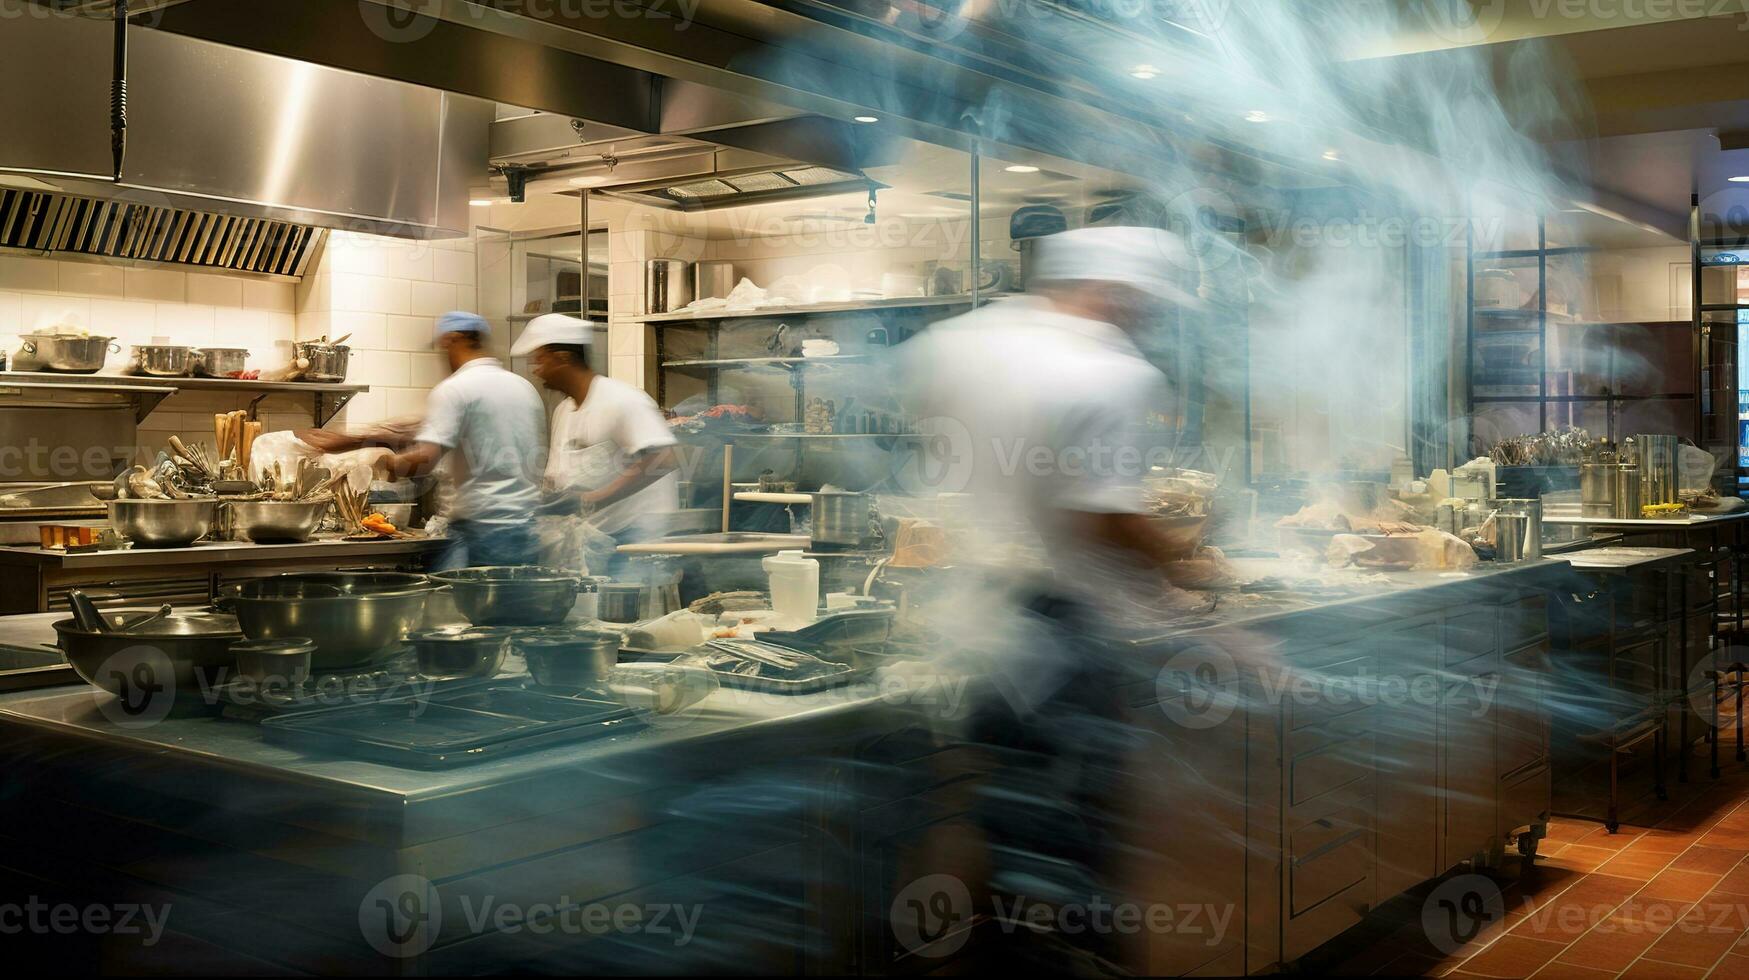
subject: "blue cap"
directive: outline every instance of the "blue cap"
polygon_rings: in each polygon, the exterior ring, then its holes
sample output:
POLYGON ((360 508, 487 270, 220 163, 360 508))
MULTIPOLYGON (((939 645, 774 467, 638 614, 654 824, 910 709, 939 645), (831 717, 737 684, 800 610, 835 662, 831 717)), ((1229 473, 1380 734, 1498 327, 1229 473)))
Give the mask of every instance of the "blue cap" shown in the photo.
POLYGON ((485 337, 491 333, 488 321, 476 314, 462 311, 451 311, 440 316, 436 322, 434 339, 440 338, 447 333, 475 333, 485 337))

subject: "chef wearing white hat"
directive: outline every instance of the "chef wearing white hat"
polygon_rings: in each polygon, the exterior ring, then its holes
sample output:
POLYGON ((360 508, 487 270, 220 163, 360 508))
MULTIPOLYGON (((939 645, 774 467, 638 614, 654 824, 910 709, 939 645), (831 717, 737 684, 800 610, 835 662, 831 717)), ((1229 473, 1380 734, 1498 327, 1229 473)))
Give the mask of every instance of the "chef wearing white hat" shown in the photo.
MULTIPOLYGON (((677 441, 657 404, 639 388, 596 372, 588 359, 594 338, 593 324, 564 314, 547 314, 531 320, 511 348, 512 355, 532 357, 532 371, 547 388, 566 396, 553 412, 543 515, 584 515, 594 530, 623 545, 653 532, 652 517, 678 509, 677 441)), ((606 561, 601 549, 594 549, 587 562, 594 567, 606 561)), ((606 568, 589 567, 590 574, 605 574, 606 568)), ((543 542, 550 546, 554 537, 543 531, 543 542)))

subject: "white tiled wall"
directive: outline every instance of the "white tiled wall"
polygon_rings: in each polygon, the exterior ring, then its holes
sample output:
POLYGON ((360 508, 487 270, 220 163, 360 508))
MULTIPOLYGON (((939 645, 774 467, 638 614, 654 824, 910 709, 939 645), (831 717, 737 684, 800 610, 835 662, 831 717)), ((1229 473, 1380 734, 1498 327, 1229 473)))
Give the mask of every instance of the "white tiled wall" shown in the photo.
POLYGON ((359 424, 422 412, 428 390, 447 373, 440 354, 432 348, 435 318, 452 310, 478 312, 474 239, 410 241, 350 232, 334 232, 312 273, 298 286, 296 331, 299 339, 350 337, 346 344, 352 348, 348 381, 371 385, 371 391, 356 397, 339 416, 335 424, 359 424))
MULTIPOLYGON (((271 370, 288 362, 297 322, 293 284, 252 280, 218 273, 0 254, 0 342, 12 357, 19 351, 19 335, 64 324, 98 334, 114 336, 122 351, 110 355, 103 373, 120 374, 126 369, 129 345, 164 337, 177 345, 243 347, 252 351, 248 367, 271 370)), ((140 425, 142 452, 155 453, 171 433, 210 442, 213 437, 212 414, 247 408, 249 397, 183 392, 164 400, 140 425)), ((311 424, 308 401, 277 397, 265 400, 258 408, 267 429, 302 427, 311 424)))

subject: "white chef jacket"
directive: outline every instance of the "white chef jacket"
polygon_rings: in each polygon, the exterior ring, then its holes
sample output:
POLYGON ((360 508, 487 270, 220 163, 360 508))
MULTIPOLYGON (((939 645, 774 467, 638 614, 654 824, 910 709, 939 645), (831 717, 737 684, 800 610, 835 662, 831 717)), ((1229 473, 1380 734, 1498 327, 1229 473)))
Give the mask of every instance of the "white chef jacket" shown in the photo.
POLYGON ((1062 313, 1040 297, 1020 296, 940 323, 901 347, 905 371, 925 429, 939 434, 932 444, 937 458, 923 467, 937 491, 974 493, 981 524, 995 527, 1004 518, 1038 533, 1056 578, 1070 592, 1098 591, 1107 576, 1133 576, 1133 570, 1111 568, 1110 556, 1092 554, 1092 545, 1061 526, 1064 513, 1143 513, 1143 481, 1149 461, 1138 432, 1148 413, 1163 404, 1166 381, 1118 327, 1062 313))
POLYGON ((495 523, 519 523, 529 521, 540 502, 541 463, 546 456, 544 403, 530 382, 504 368, 497 359, 486 357, 470 360, 431 390, 425 422, 416 439, 454 451, 457 489, 450 511, 451 519, 495 523))
MULTIPOLYGON (((558 487, 574 491, 594 491, 620 477, 640 453, 678 444, 657 404, 642 389, 600 374, 593 379, 581 407, 569 397, 558 405, 552 416, 552 450, 546 472, 548 481, 558 487)), ((600 532, 619 536, 646 515, 674 512, 678 507, 679 472, 669 472, 647 486, 590 514, 588 519, 600 532)))

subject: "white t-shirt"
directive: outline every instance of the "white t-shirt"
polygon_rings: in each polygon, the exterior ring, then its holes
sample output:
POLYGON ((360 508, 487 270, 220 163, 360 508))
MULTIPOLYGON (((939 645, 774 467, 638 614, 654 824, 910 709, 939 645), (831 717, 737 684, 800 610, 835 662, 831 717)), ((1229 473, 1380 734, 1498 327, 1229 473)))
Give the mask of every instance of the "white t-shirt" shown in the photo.
POLYGON ((995 303, 969 314, 939 323, 899 348, 924 429, 937 437, 921 444, 931 458, 916 470, 927 484, 917 490, 974 493, 979 518, 996 539, 1024 527, 1041 537, 1058 580, 1071 591, 1098 591, 1108 577, 1130 578, 1134 572, 1061 523, 1072 513, 1144 513, 1143 479, 1149 462, 1139 429, 1150 411, 1162 405, 1166 381, 1122 331, 1111 325, 1062 313, 1040 298, 1023 296, 995 303))
MULTIPOLYGON (((548 481, 561 488, 582 491, 598 490, 623 474, 638 454, 678 443, 656 403, 638 387, 599 374, 592 381, 582 406, 569 397, 559 404, 552 416, 552 450, 546 473, 548 481)), ((591 514, 588 519, 603 533, 617 536, 644 515, 672 512, 678 508, 679 473, 676 469, 642 489, 591 514)))
POLYGON ((506 369, 495 358, 472 359, 432 389, 428 402, 425 422, 416 439, 451 449, 456 478, 456 494, 449 513, 452 519, 496 523, 528 522, 540 502, 540 466, 546 455, 544 403, 530 382, 506 369))

